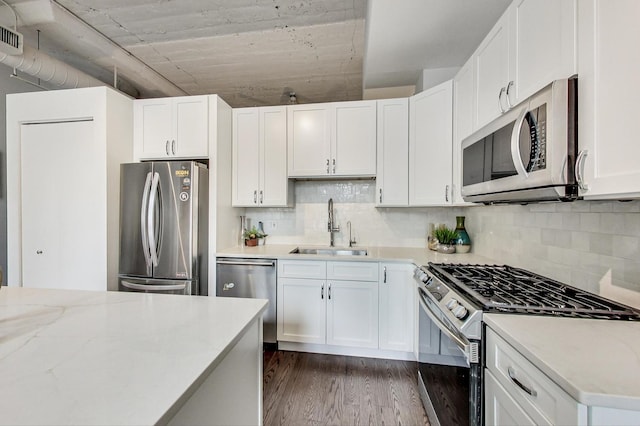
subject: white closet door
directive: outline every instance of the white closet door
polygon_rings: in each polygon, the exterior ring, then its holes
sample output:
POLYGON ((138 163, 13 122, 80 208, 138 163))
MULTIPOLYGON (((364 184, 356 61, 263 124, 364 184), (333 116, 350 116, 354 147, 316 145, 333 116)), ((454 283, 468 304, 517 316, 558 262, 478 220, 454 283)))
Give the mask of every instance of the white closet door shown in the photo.
POLYGON ((22 233, 22 274, 24 287, 106 290, 106 258, 105 221, 106 203, 104 179, 97 178, 96 170, 104 166, 104 154, 95 138, 93 121, 70 122, 21 125, 22 233))

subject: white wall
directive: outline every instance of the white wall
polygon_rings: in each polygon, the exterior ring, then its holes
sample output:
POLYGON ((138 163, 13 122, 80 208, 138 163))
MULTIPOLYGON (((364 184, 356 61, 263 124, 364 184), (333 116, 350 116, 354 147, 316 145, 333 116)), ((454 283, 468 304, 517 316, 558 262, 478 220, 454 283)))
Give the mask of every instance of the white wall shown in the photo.
POLYGON ((4 65, 0 65, 0 166, 0 266, 6 278, 7 264, 7 204, 6 171, 6 94, 40 91, 41 89, 12 77, 10 77, 12 69, 4 65))

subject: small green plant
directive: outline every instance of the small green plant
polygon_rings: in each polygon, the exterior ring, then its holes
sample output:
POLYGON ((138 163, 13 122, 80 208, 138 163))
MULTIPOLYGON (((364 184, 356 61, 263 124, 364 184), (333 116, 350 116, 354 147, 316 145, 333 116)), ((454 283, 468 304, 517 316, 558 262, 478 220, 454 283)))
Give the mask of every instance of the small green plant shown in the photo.
POLYGON ((458 232, 451 228, 449 228, 445 225, 441 225, 434 230, 434 237, 442 244, 448 245, 449 244, 454 244, 458 237, 458 232))
POLYGON ((263 238, 267 235, 262 232, 260 232, 255 226, 250 229, 244 231, 243 235, 244 239, 258 239, 263 238))

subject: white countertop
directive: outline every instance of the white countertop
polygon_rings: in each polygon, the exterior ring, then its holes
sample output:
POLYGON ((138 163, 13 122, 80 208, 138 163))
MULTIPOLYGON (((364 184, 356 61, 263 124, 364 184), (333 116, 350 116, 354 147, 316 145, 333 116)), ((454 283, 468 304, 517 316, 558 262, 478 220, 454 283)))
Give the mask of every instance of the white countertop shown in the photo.
POLYGON ((588 406, 600 406, 640 411, 640 322, 567 318, 497 314, 486 314, 483 318, 488 326, 492 328, 577 401, 588 406))
POLYGON ((152 424, 169 420, 197 387, 219 363, 248 327, 265 309, 267 301, 258 299, 223 298, 136 293, 30 289, 3 286, 0 293, 0 424, 80 424, 87 425, 152 424))
MULTIPOLYGON (((356 246, 352 248, 359 250, 365 249, 369 253, 365 256, 342 256, 290 254, 290 252, 297 247, 314 248, 328 248, 328 246, 269 244, 253 247, 239 246, 216 252, 218 257, 245 257, 291 259, 318 260, 369 261, 406 262, 425 266, 428 262, 447 263, 484 264, 496 262, 488 258, 472 253, 462 254, 458 253, 450 254, 437 253, 426 248, 392 247, 374 247, 356 246)), ((333 247, 339 249, 344 247, 333 247)))

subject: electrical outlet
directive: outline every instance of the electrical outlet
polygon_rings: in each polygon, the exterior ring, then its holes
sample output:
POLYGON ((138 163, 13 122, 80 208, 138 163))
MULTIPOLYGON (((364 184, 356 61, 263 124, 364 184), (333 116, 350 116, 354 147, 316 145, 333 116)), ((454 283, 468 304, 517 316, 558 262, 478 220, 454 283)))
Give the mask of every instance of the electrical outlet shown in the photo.
POLYGON ((277 227, 277 222, 275 221, 270 221, 269 224, 271 230, 275 230, 277 227))

